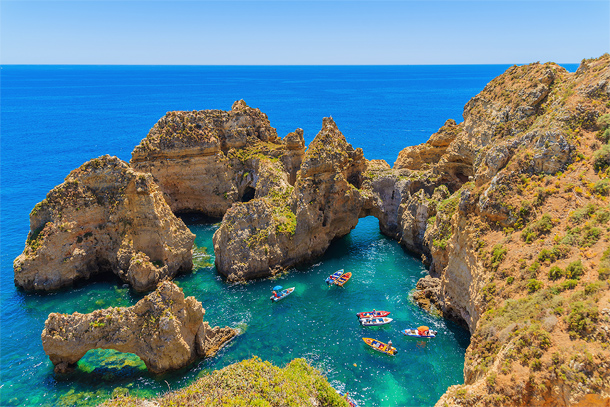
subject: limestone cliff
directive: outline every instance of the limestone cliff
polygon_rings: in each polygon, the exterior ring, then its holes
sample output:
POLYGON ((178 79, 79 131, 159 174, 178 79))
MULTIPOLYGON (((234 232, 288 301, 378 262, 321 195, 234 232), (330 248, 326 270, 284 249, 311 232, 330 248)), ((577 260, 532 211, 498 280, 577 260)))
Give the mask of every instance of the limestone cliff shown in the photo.
POLYGON ((360 149, 355 149, 348 143, 331 118, 325 118, 321 130, 309 146, 299 170, 293 187, 281 180, 266 195, 246 203, 235 205, 228 211, 214 237, 217 270, 232 279, 239 279, 270 275, 276 267, 284 268, 310 259, 323 253, 333 239, 345 235, 356 226, 364 201, 358 189, 362 180, 362 174, 367 164, 360 149))
POLYGON ((463 123, 448 122, 425 144, 404 149, 391 171, 409 171, 433 182, 442 182, 449 190, 431 206, 424 192, 415 192, 401 203, 410 214, 397 221, 400 239, 415 242, 407 247, 426 256, 431 276, 420 282, 415 298, 425 304, 433 303, 444 316, 463 322, 473 334, 464 369, 465 385, 451 387, 436 405, 441 406, 545 406, 592 405, 607 406, 610 401, 610 319, 608 315, 610 307, 610 207, 607 202, 610 191, 610 54, 597 59, 584 61, 576 73, 570 73, 555 64, 534 64, 511 68, 494 80, 465 106, 463 123), (423 245, 417 247, 423 232, 423 245))
POLYGON ((203 322, 204 311, 201 304, 193 297, 185 297, 181 289, 171 282, 161 282, 155 291, 145 297, 133 306, 125 308, 111 308, 95 311, 89 314, 81 314, 76 312, 71 315, 53 313, 49 315, 41 336, 44 350, 55 366, 56 372, 64 372, 75 367, 76 363, 91 349, 112 349, 122 352, 134 353, 141 358, 149 370, 155 373, 159 373, 184 367, 199 357, 209 357, 214 355, 220 347, 238 333, 229 327, 221 328, 211 328, 207 322, 203 322))
POLYGON ((160 280, 174 277, 179 271, 192 269, 192 246, 195 238, 182 221, 174 216, 150 174, 134 171, 124 162, 115 157, 104 156, 90 161, 70 173, 62 184, 50 191, 45 199, 34 207, 30 215, 30 228, 24 252, 14 260, 15 285, 30 290, 54 290, 100 273, 111 272, 140 292, 153 289, 160 280))
POLYGON ((234 103, 231 111, 211 110, 187 112, 169 112, 154 125, 147 136, 132 152, 131 164, 136 170, 151 173, 163 192, 167 195, 171 207, 174 212, 189 211, 198 211, 214 217, 222 217, 235 202, 245 202, 255 197, 266 195, 267 191, 261 188, 269 173, 260 170, 261 161, 266 167, 272 166, 278 169, 270 175, 280 177, 293 184, 304 153, 303 131, 299 129, 287 135, 283 141, 278 137, 275 128, 271 127, 267 116, 258 109, 249 108, 243 100, 234 103))

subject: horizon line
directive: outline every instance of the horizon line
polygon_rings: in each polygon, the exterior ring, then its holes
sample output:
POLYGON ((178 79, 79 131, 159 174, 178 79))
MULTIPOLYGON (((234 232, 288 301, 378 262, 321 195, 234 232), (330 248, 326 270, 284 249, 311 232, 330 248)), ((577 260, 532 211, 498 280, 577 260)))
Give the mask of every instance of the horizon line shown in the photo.
POLYGON ((378 67, 385 66, 390 67, 413 66, 464 66, 487 65, 494 66, 507 65, 525 65, 537 63, 543 64, 548 63, 555 63, 561 65, 578 65, 583 61, 575 62, 535 61, 533 62, 479 63, 424 63, 402 64, 123 64, 119 63, 115 64, 103 63, 37 63, 33 64, 23 63, 0 63, 0 67, 7 66, 121 66, 146 67, 144 66, 157 67, 161 66, 168 67, 172 66, 179 67, 189 66, 192 67, 367 67, 365 66, 378 67))

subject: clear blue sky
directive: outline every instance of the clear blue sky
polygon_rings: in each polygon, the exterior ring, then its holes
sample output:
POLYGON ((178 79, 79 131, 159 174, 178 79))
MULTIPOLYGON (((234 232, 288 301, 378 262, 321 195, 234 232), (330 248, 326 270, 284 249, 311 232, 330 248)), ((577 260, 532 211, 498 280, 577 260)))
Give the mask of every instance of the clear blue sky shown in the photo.
POLYGON ((209 65, 376 64, 482 64, 545 62, 575 63, 610 51, 610 0, 459 1, 414 0, 410 1, 290 1, 143 1, 52 1, 0 0, 1 25, 0 64, 186 64, 209 65))

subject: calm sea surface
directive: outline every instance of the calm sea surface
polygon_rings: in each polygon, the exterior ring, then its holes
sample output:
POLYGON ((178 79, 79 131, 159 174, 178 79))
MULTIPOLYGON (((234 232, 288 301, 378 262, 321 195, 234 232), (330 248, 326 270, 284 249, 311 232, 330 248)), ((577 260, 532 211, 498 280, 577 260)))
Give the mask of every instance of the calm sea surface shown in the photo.
MULTIPOLYGON (((424 313, 410 302, 409 295, 425 271, 419 260, 379 233, 377 219, 365 217, 351 234, 333 243, 324 257, 275 281, 264 280, 242 285, 226 285, 213 268, 212 236, 217 226, 200 217, 184 218, 197 237, 196 245, 208 249, 209 256, 199 255, 195 272, 176 279, 187 295, 194 295, 206 309, 205 319, 213 325, 238 327, 244 332, 213 359, 201 361, 180 371, 158 376, 150 375, 137 356, 110 351, 89 351, 73 375, 55 375, 50 361, 43 351, 40 336, 49 312, 87 312, 112 306, 130 306, 142 298, 114 280, 91 282, 75 289, 45 294, 24 293, 14 288, 12 261, 23 249, 29 226, 29 211, 71 171, 89 159, 108 153, 128 161, 132 150, 161 116, 172 110, 229 109, 238 98, 266 113, 281 137, 299 127, 304 129, 307 144, 315 137, 325 116, 332 116, 351 145, 362 148, 367 159, 385 159, 391 166, 402 148, 424 142, 450 117, 460 123, 463 105, 509 66, 313 67, 1 66, 0 225, 1 270, 0 275, 0 405, 94 405, 120 391, 148 397, 189 384, 200 375, 255 355, 281 366, 296 357, 302 357, 321 370, 337 389, 349 391, 361 406, 431 406, 449 385, 462 383, 463 358, 470 336, 462 328, 424 313), (372 308, 389 310, 394 321, 387 327, 361 328, 354 313, 372 308), (362 336, 394 341, 399 354, 392 358, 371 350, 362 342, 362 336), (426 324, 440 332, 434 340, 421 341, 401 335, 401 329, 426 324), (341 267, 355 274, 343 288, 326 286, 324 278, 341 267), (295 293, 278 303, 268 301, 271 286, 296 287, 295 293)), ((566 65, 572 72, 577 65, 566 65)))

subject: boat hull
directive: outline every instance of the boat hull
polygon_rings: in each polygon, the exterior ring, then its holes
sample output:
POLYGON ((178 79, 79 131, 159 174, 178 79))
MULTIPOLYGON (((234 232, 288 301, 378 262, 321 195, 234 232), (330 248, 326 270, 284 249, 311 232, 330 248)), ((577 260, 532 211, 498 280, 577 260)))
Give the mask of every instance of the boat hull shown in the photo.
POLYGON ((388 344, 382 342, 372 338, 363 338, 363 340, 367 345, 376 350, 382 353, 387 354, 393 356, 397 353, 397 351, 395 347, 389 347, 388 344))
POLYGON ((437 332, 435 331, 430 330, 428 335, 421 335, 417 329, 406 329, 402 331, 404 335, 413 337, 424 338, 434 338, 437 334, 437 332))
POLYGON ((359 319, 375 317, 385 317, 389 315, 391 313, 388 311, 378 311, 372 312, 374 311, 371 311, 367 312, 361 312, 356 314, 359 319))
POLYGON ((384 317, 382 318, 364 318, 360 319, 360 321, 361 325, 366 326, 379 326, 388 324, 394 320, 391 318, 384 317))
POLYGON ((278 297, 271 296, 270 299, 275 302, 281 300, 289 295, 294 291, 295 287, 291 287, 280 292, 278 296, 278 297))
POLYGON ((342 274, 343 276, 344 271, 345 270, 341 269, 332 274, 328 277, 326 278, 325 282, 330 285, 331 284, 333 284, 335 280, 337 280, 342 274))
POLYGON ((351 278, 352 274, 351 272, 347 272, 342 275, 338 279, 334 281, 335 284, 339 286, 342 286, 351 278))

